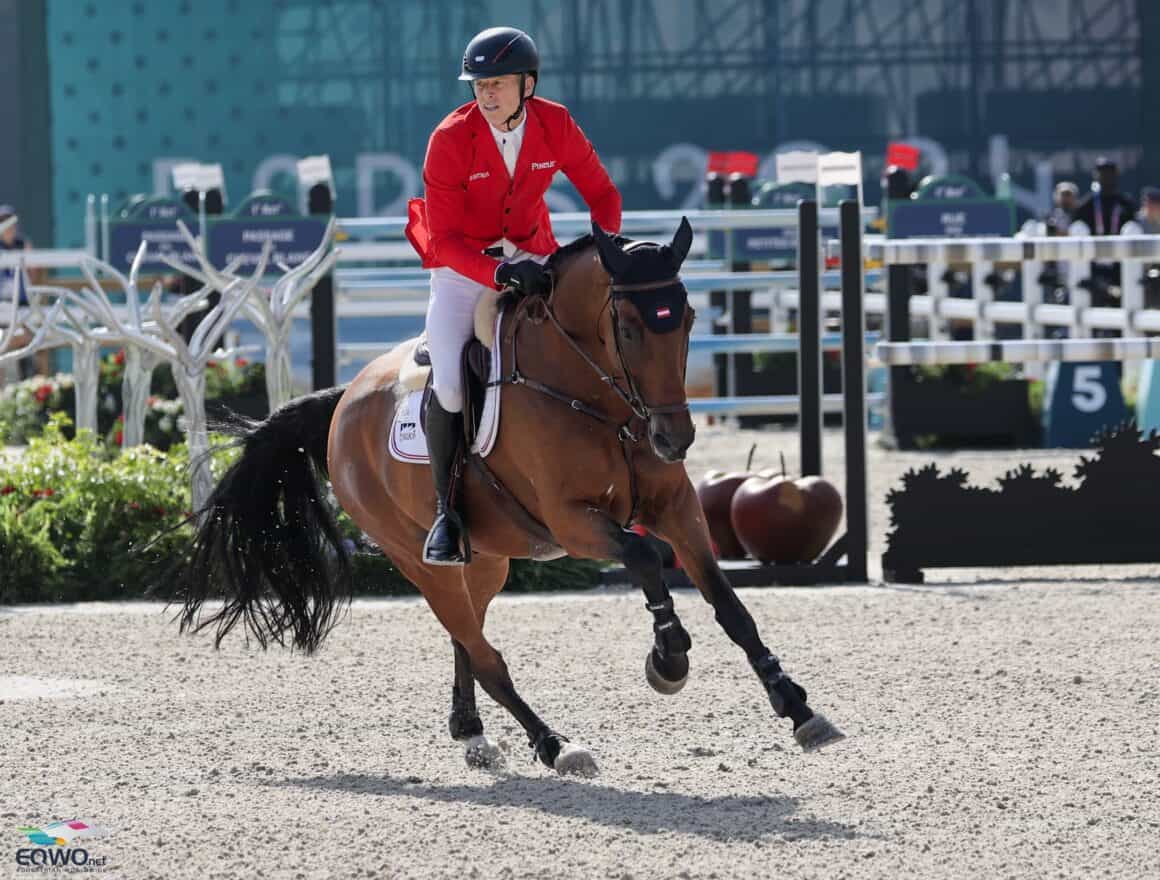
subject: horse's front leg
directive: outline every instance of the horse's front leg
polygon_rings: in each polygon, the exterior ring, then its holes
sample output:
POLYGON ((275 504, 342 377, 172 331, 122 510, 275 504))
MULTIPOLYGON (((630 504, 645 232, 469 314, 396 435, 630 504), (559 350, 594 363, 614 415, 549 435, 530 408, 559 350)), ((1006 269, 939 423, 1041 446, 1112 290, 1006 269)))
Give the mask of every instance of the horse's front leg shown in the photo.
POLYGON ((686 480, 671 504, 667 505, 657 520, 655 531, 671 544, 690 578, 714 609, 716 619, 731 639, 745 651, 751 665, 764 686, 771 704, 778 716, 792 718, 795 738, 805 750, 810 751, 840 740, 845 736, 822 716, 813 712, 807 704, 807 693, 782 670, 779 660, 763 643, 753 619, 716 562, 703 512, 691 483, 686 480))
POLYGON ((662 559, 649 540, 633 532, 625 530, 605 513, 583 503, 577 503, 552 523, 553 533, 571 555, 600 559, 612 559, 621 563, 645 596, 647 608, 653 616, 654 643, 645 660, 645 675, 649 685, 661 694, 674 694, 683 688, 687 680, 689 666, 687 654, 691 647, 691 639, 675 611, 672 598, 662 576, 662 559))

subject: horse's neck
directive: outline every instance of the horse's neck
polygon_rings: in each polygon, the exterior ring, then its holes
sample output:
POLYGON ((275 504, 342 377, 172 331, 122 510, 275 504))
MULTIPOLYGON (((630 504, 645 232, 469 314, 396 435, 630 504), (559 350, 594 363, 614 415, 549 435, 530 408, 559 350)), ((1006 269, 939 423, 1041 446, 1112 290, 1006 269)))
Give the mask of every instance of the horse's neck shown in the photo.
POLYGON ((577 255, 565 266, 551 300, 551 305, 560 323, 575 339, 582 340, 589 347, 599 344, 595 338, 596 330, 605 298, 598 286, 597 274, 603 275, 594 247, 577 255))

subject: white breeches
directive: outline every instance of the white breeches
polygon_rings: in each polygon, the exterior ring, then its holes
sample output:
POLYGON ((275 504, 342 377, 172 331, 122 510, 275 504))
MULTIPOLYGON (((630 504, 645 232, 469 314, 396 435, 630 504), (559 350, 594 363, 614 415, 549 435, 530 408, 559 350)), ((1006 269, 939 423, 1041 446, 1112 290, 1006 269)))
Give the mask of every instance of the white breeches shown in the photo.
MULTIPOLYGON (((426 329, 433 374, 433 389, 443 409, 448 412, 460 412, 463 408, 463 393, 460 368, 462 350, 474 333, 474 311, 481 293, 491 289, 447 267, 440 267, 431 270, 430 295, 426 319, 426 329)), ((543 264, 549 257, 517 251, 510 259, 514 261, 531 259, 543 264)))

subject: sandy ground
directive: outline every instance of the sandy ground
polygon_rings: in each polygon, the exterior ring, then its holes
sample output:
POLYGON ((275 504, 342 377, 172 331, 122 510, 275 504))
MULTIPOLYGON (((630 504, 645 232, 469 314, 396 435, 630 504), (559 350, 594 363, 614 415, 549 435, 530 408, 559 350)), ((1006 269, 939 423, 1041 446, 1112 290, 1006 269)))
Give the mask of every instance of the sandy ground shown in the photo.
MULTIPOLYGON (((17 827, 79 817, 107 826, 112 835, 83 844, 112 877, 455 877, 636 878, 1160 877, 1160 639, 1160 580, 1153 569, 938 572, 935 585, 742 590, 768 642, 823 710, 850 738, 821 754, 803 755, 771 710, 738 649, 729 644, 696 594, 679 592, 677 606, 694 638, 690 684, 678 696, 662 697, 646 687, 641 666, 651 637, 649 616, 635 593, 617 590, 570 596, 499 598, 489 619, 489 635, 504 653, 523 696, 557 729, 593 750, 602 768, 596 780, 561 779, 532 762, 521 733, 501 709, 480 698, 487 733, 510 748, 507 774, 468 769, 446 732, 452 653, 434 617, 418 601, 359 601, 316 658, 260 650, 233 637, 216 653, 207 637, 182 637, 155 604, 0 609, 0 876, 16 875, 17 827)), ((699 436, 690 467, 740 466, 754 438, 764 465, 783 447, 792 470, 797 435, 742 433, 713 428, 699 436)), ((873 541, 880 553, 886 487, 908 466, 931 458, 871 449, 873 541)), ((954 455, 954 463, 996 476, 1017 460, 1073 460, 1068 453, 954 455)), ((827 470, 839 469, 835 437, 827 437, 827 470)))

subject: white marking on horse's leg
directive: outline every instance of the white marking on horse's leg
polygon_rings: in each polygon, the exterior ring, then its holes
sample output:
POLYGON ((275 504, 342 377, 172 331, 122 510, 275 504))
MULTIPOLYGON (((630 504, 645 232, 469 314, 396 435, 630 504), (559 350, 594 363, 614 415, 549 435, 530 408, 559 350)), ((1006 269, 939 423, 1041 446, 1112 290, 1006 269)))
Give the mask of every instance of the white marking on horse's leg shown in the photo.
POLYGON ((599 772, 594 756, 587 749, 572 743, 564 743, 554 762, 554 768, 560 775, 577 775, 591 778, 597 776, 599 772))
POLYGON ((497 770, 506 768, 506 759, 503 751, 489 740, 483 733, 472 737, 465 742, 465 761, 469 767, 480 769, 497 770))

